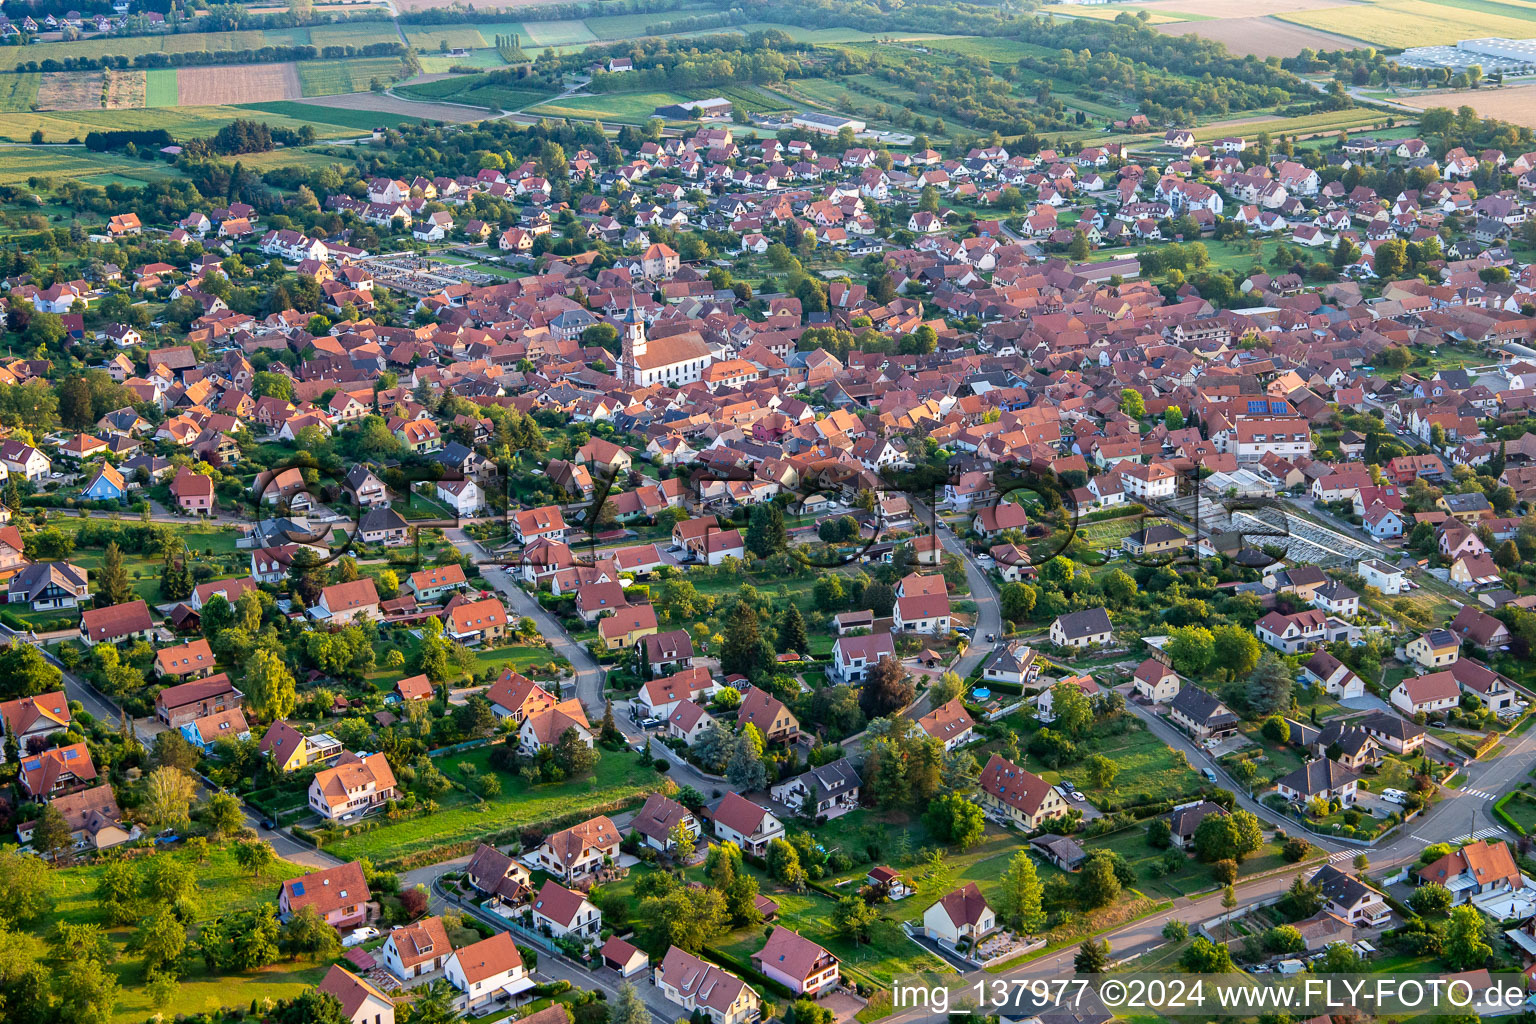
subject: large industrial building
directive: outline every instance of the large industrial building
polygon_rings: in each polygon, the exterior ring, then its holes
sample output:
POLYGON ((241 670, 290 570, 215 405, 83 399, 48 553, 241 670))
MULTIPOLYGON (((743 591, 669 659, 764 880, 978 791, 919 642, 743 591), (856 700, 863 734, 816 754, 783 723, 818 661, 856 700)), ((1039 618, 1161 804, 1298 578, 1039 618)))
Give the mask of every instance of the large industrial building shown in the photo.
POLYGON ((1520 74, 1536 72, 1536 39, 1511 39, 1500 36, 1461 40, 1453 45, 1443 45, 1408 48, 1398 58, 1398 64, 1411 67, 1448 68, 1459 71, 1478 64, 1485 72, 1501 72, 1505 74, 1520 74))

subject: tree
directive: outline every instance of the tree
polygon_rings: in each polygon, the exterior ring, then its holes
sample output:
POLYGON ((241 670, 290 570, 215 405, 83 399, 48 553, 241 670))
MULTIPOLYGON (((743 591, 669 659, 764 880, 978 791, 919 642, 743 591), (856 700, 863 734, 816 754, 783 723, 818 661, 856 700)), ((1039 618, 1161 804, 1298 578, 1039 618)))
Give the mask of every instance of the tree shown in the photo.
POLYGON ((650 1012, 642 1000, 636 987, 627 980, 621 983, 617 998, 611 1006, 608 1019, 609 1024, 650 1024, 650 1012))
POLYGON ((128 924, 135 919, 140 880, 138 872, 130 861, 115 860, 107 863, 96 889, 95 897, 106 916, 108 924, 115 927, 128 924))
POLYGON ((1234 624, 1214 626, 1211 630, 1213 646, 1210 663, 1211 667, 1224 669, 1234 678, 1241 677, 1253 671, 1262 653, 1260 643, 1252 632, 1234 624))
POLYGON ((860 693, 860 706, 867 718, 872 720, 890 715, 911 703, 915 696, 915 688, 905 668, 894 658, 886 656, 869 669, 860 693))
POLYGON ((115 541, 109 541, 104 553, 101 567, 96 572, 94 582, 94 602, 96 607, 101 608, 124 603, 133 599, 133 590, 123 565, 122 552, 115 541))
POLYGON ((62 813, 53 803, 45 806, 33 830, 33 847, 51 859, 70 849, 72 842, 72 832, 62 813))
POLYGON ((1246 694, 1249 706, 1255 716, 1265 716, 1285 712, 1290 708, 1293 679, 1284 662, 1273 651, 1262 656, 1248 680, 1246 694))
POLYGON ((1073 961, 1075 972, 1079 974, 1103 974, 1108 967, 1112 950, 1108 940, 1096 941, 1089 938, 1080 945, 1073 961))
POLYGON ((1206 974, 1231 973, 1235 971, 1229 951, 1224 944, 1217 944, 1202 936, 1196 938, 1180 957, 1179 964, 1186 972, 1206 974))
POLYGON ((1231 773, 1236 781, 1246 789, 1251 790, 1258 776, 1258 769, 1253 761, 1245 758, 1232 764, 1230 768, 1231 773))
POLYGON ((732 741, 731 752, 726 767, 726 776, 740 793, 764 788, 767 784, 767 770, 763 760, 764 745, 761 734, 753 724, 749 723, 732 741))
POLYGON ((570 778, 582 776, 594 770, 600 758, 600 753, 578 734, 575 728, 571 727, 563 732, 553 751, 553 761, 570 778))
POLYGON ((1162 936, 1168 941, 1174 943, 1180 943, 1188 939, 1189 931, 1187 923, 1173 918, 1165 924, 1162 930, 1162 936))
POLYGON ((675 945, 692 953, 698 953, 706 944, 724 931, 728 920, 724 896, 716 890, 705 888, 695 889, 678 886, 664 893, 647 897, 641 901, 637 918, 640 923, 640 932, 647 946, 675 945))
POLYGON ((256 839, 239 842, 235 848, 234 853, 237 865, 254 876, 261 876, 277 859, 274 851, 267 841, 256 839))
POLYGON ((1051 691, 1050 711, 1053 726, 1070 737, 1079 738, 1084 735, 1092 724, 1093 714, 1091 702, 1080 686, 1064 681, 1056 684, 1051 691))
POLYGON ((721 651, 721 670, 726 674, 740 674, 753 678, 760 676, 766 667, 772 663, 771 657, 765 657, 765 645, 760 635, 756 611, 744 601, 738 601, 731 611, 725 634, 725 641, 721 651))
POLYGON ((693 829, 686 820, 680 820, 668 831, 667 840, 668 846, 676 860, 686 863, 691 860, 695 852, 697 844, 697 838, 693 829))
POLYGON ((0 849, 0 921, 12 925, 27 925, 50 911, 54 905, 55 883, 51 871, 40 859, 23 855, 13 848, 0 849))
POLYGON ((47 661, 37 647, 17 640, 0 649, 0 698, 10 700, 28 696, 35 696, 62 688, 62 671, 47 661))
POLYGON ((798 852, 795 847, 783 839, 777 838, 770 841, 766 861, 769 874, 779 883, 797 891, 803 890, 807 879, 806 871, 801 864, 798 852))
POLYGON ((92 414, 93 406, 90 387, 83 376, 73 376, 66 379, 59 387, 58 414, 62 425, 77 430, 86 430, 94 426, 95 418, 92 414))
POLYGON ((1038 592, 1032 585, 1018 582, 1010 582, 1003 585, 1000 591, 1001 612, 1003 619, 1012 622, 1019 622, 1029 619, 1037 602, 1038 592))
POLYGON ((1320 885, 1308 882, 1298 874, 1282 899, 1280 905, 1285 915, 1293 920, 1301 920, 1311 917, 1323 906, 1324 898, 1320 885))
POLYGON ((924 818, 930 831, 936 838, 962 849, 967 849, 979 842, 985 831, 985 815, 980 805, 965 797, 955 793, 950 793, 930 803, 924 818))
POLYGON ((243 809, 238 798, 227 792, 222 791, 212 795, 203 809, 203 818, 216 837, 229 837, 242 830, 245 826, 243 809))
POLYGON ((340 936, 334 927, 328 924, 313 905, 307 905, 292 915, 282 927, 280 945, 294 955, 307 954, 312 961, 329 960, 341 954, 340 936))
POLYGON ((998 915, 1013 928, 1031 935, 1043 926, 1046 919, 1042 907, 1042 888, 1033 859, 1022 849, 1010 862, 1001 879, 1001 890, 998 896, 998 915))
POLYGON ((201 758, 200 751, 178 731, 166 730, 156 735, 151 752, 151 759, 154 765, 178 768, 184 771, 191 772, 195 770, 201 758))
POLYGON ((1119 773, 1120 768, 1118 764, 1101 754, 1096 753, 1087 758, 1084 763, 1091 785, 1098 789, 1108 789, 1114 782, 1119 773))
POLYGON ((768 558, 784 550, 787 543, 787 534, 781 509, 775 503, 767 502, 753 506, 744 540, 746 548, 760 558, 768 558))
POLYGON ((147 969, 174 973, 176 965, 186 946, 186 927, 169 907, 161 906, 141 921, 139 928, 130 939, 128 949, 141 954, 147 969))
POLYGON ((1431 882, 1420 886, 1410 895, 1408 903, 1418 913, 1425 916, 1438 916, 1448 913, 1453 898, 1447 888, 1439 883, 1431 882))
POLYGON ((857 945, 869 941, 871 929, 880 916, 864 899, 857 896, 848 896, 840 899, 833 910, 833 926, 836 933, 857 945))
POLYGON ((1123 388, 1120 395, 1120 410, 1132 418, 1139 419, 1144 416, 1146 412, 1144 398, 1139 392, 1132 388, 1123 388))
POLYGON ((1213 632, 1202 626, 1187 625, 1173 628, 1170 632, 1167 648, 1175 671, 1183 675, 1197 677, 1202 675, 1211 662, 1215 649, 1213 632))
POLYGON ((154 770, 146 779, 144 801, 141 809, 147 821, 156 828, 178 827, 189 822, 189 810, 195 795, 195 783, 187 773, 175 767, 161 767, 154 770))
POLYGON ((797 606, 791 603, 785 614, 779 632, 779 647, 781 652, 792 652, 805 655, 809 647, 805 621, 797 606))
POLYGON ((58 1003, 47 1017, 62 1024, 109 1024, 118 1000, 118 984, 115 975, 96 959, 79 959, 66 964, 57 978, 55 987, 58 1003))
POLYGON ((1079 900, 1087 909, 1094 909, 1108 905, 1118 898, 1122 890, 1122 885, 1116 874, 1114 861, 1107 855, 1107 851, 1097 851, 1085 861, 1077 879, 1077 891, 1079 900))
POLYGON ((1468 970, 1486 966, 1493 953, 1493 949, 1486 940, 1481 912, 1469 903, 1452 909, 1446 932, 1444 960, 1452 970, 1468 970))
POLYGON ((1250 811, 1238 810, 1228 814, 1209 814, 1197 827, 1194 836, 1195 854, 1203 861, 1211 862, 1228 858, 1240 860, 1249 853, 1256 851, 1262 844, 1262 829, 1256 817, 1250 811))

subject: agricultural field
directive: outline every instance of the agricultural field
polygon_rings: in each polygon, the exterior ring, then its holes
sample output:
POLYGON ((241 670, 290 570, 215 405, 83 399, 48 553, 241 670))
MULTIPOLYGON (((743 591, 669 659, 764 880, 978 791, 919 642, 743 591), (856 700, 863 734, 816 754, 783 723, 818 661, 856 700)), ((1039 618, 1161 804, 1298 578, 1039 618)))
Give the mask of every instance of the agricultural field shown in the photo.
POLYGON ((141 70, 130 70, 126 71, 105 71, 105 87, 103 95, 103 106, 109 109, 135 109, 145 107, 147 82, 145 72, 141 70))
POLYGON ((505 67, 505 62, 495 48, 480 48, 471 50, 465 56, 452 56, 442 53, 425 53, 417 56, 425 74, 448 74, 454 67, 471 67, 489 70, 505 67))
POLYGON ((1270 17, 1190 20, 1153 23, 1159 31, 1176 36, 1191 34, 1225 44, 1233 53, 1253 55, 1262 58, 1295 56, 1304 49, 1323 50, 1351 49, 1358 45, 1358 40, 1270 17))
MULTIPOLYGON (((400 59, 389 57, 377 57, 334 61, 309 61, 296 63, 298 83, 302 91, 294 93, 294 96, 326 96, 370 91, 373 79, 391 83, 402 77, 403 69, 400 59)), ((293 96, 278 96, 273 99, 293 98, 293 96)))
POLYGON ((261 114, 273 114, 312 122, 318 127, 322 124, 354 129, 363 133, 376 127, 415 122, 419 119, 372 110, 355 109, 285 100, 256 103, 240 104, 244 109, 261 114))
POLYGON ((74 111, 99 110, 102 105, 104 74, 99 71, 89 72, 54 72, 42 74, 38 90, 36 105, 38 109, 45 110, 74 111))
POLYGON ((40 75, 36 73, 19 73, 0 76, 0 110, 9 111, 21 111, 33 109, 37 102, 40 79, 40 75))
MULTIPOLYGON (((82 147, 56 147, 9 146, 0 151, 0 185, 15 185, 36 175, 80 180, 90 184, 103 185, 116 183, 135 187, 176 176, 175 170, 162 162, 128 158, 120 155, 91 153, 82 147)), ((0 114, 0 132, 6 131, 3 125, 10 117, 0 114)), ((21 134, 23 142, 29 132, 21 134)))
POLYGON ((1362 3, 1318 9, 1292 11, 1276 15, 1280 20, 1381 46, 1404 47, 1442 44, 1465 38, 1493 36, 1524 38, 1536 33, 1536 6, 1487 0, 1455 0, 1451 3, 1432 0, 1369 0, 1362 3))
POLYGON ((308 30, 310 44, 321 48, 329 46, 349 46, 359 47, 382 43, 396 43, 400 39, 394 23, 387 21, 312 26, 308 30))
POLYGON ((680 93, 664 92, 608 94, 595 96, 575 96, 552 102, 543 103, 529 109, 531 114, 586 119, 598 119, 623 123, 642 124, 649 120, 656 107, 677 103, 689 98, 680 93))
POLYGON ((169 33, 161 35, 119 37, 103 37, 66 42, 45 42, 22 47, 7 47, 0 54, 0 67, 11 67, 52 59, 61 61, 69 57, 125 56, 131 58, 148 53, 257 49, 266 45, 287 45, 286 39, 271 40, 260 30, 209 33, 169 33))
MULTIPOLYGON (((1074 5, 1051 6, 1047 10, 1054 15, 1105 20, 1113 20, 1123 13, 1127 13, 1127 9, 1119 5, 1097 6, 1074 5)), ((1208 20, 1210 16, 1158 10, 1147 10, 1148 20, 1151 25, 1160 25, 1171 23, 1208 20)))
POLYGON ((179 93, 178 72, 174 69, 151 69, 146 74, 146 90, 145 105, 152 107, 173 107, 179 105, 179 93))
POLYGON ((1481 117, 1500 119, 1522 127, 1536 128, 1536 83, 1513 86, 1463 91, 1436 91, 1396 95, 1392 97, 1394 101, 1421 109, 1433 107, 1448 107, 1454 109, 1464 105, 1471 106, 1481 117))
POLYGON ((494 33, 490 39, 485 38, 477 27, 472 25, 439 25, 423 26, 411 25, 402 27, 411 46, 428 51, 436 51, 444 42, 448 47, 474 49, 492 47, 494 42, 494 33))
MULTIPOLYGON (((33 130, 42 130, 45 143, 79 141, 92 129, 137 129, 164 128, 176 139, 207 137, 232 120, 249 117, 249 112, 235 106, 207 106, 172 109, 161 108, 132 111, 18 112, 0 113, 0 141, 29 142, 33 130)), ((351 137, 357 133, 349 129, 315 125, 319 139, 351 137)), ((302 119, 274 116, 263 119, 273 126, 297 129, 309 122, 302 119)))
MULTIPOLYGON (((424 120, 442 121, 456 123, 480 120, 487 112, 479 108, 442 103, 422 102, 366 92, 326 97, 319 101, 300 100, 300 106, 309 106, 314 101, 325 111, 335 110, 372 112, 374 116, 369 119, 384 125, 408 121, 417 122, 424 120)), ((348 124, 356 124, 349 119, 348 124)))
POLYGON ((525 38, 538 47, 574 45, 595 42, 598 38, 581 20, 547 21, 526 23, 525 38))
MULTIPOLYGON (((297 98, 300 94, 300 77, 293 62, 230 67, 183 68, 177 72, 178 106, 214 105, 297 98)), ((339 61, 333 64, 326 62, 324 66, 346 65, 352 62, 339 61)))

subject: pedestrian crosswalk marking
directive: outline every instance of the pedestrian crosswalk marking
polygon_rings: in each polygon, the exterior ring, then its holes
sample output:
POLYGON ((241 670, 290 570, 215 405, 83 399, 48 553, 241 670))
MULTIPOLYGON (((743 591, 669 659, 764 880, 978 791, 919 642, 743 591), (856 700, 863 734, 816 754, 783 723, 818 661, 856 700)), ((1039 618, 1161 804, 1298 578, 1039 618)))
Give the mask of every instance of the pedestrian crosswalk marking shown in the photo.
POLYGON ((1494 800, 1498 798, 1498 794, 1491 794, 1481 790, 1473 789, 1465 789, 1460 792, 1485 800, 1494 800))
POLYGON ((1352 858, 1355 854, 1354 851, 1344 850, 1331 854, 1329 858, 1329 863, 1336 863, 1343 860, 1352 858))
POLYGON ((1452 843, 1465 843, 1497 836, 1503 834, 1506 830, 1500 827, 1481 829, 1469 835, 1459 836, 1451 840, 1452 843))

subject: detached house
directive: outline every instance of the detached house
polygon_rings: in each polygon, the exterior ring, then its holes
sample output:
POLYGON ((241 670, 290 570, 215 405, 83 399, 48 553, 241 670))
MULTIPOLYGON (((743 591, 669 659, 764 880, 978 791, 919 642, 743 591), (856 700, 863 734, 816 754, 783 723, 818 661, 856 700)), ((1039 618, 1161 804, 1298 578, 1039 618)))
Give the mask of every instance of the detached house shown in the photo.
POLYGON ((838 958, 819 945, 786 927, 774 928, 762 949, 751 957, 752 961, 767 978, 786 987, 797 996, 813 997, 836 987, 840 975, 838 958))
POLYGON ((1108 643, 1112 636, 1112 627, 1107 611, 1102 608, 1090 608, 1058 616, 1051 624, 1049 632, 1050 642, 1063 647, 1083 648, 1108 643))
POLYGON ((926 909, 922 917, 924 936, 953 948, 959 947, 963 941, 973 948, 978 941, 996 929, 997 923, 994 911, 990 908, 976 883, 972 882, 951 892, 926 909))
POLYGON ((994 752, 981 774, 978 783, 981 804, 997 815, 1013 821, 1024 828, 1032 830, 1038 828, 1048 819, 1065 812, 1068 806, 1055 787, 994 752))
POLYGON ((800 775, 774 785, 770 791, 771 796, 781 804, 817 821, 830 820, 856 808, 859 803, 861 779, 846 757, 819 767, 815 767, 800 775))
POLYGON ((736 793, 728 792, 710 814, 716 836, 722 840, 734 842, 746 853, 755 857, 763 857, 771 840, 784 837, 784 827, 781 821, 765 808, 736 793))
POLYGON ((654 970, 654 984, 663 996, 690 1013, 697 1013, 713 1024, 746 1024, 757 1017, 761 1008, 761 999, 742 979, 673 945, 668 950, 661 965, 654 970))

